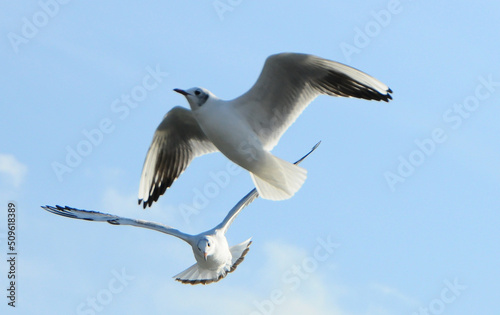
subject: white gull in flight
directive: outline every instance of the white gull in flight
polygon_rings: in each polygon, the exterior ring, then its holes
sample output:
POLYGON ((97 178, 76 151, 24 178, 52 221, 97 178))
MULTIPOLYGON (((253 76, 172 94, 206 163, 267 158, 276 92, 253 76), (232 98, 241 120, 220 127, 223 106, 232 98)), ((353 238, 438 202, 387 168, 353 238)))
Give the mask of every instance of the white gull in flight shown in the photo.
MULTIPOLYGON (((193 235, 187 234, 169 226, 149 221, 126 218, 104 213, 93 211, 75 209, 70 207, 52 206, 42 206, 43 209, 52 213, 66 217, 85 220, 107 222, 114 225, 128 225, 150 229, 174 236, 188 243, 192 248, 195 258, 197 262, 193 266, 178 274, 174 278, 182 283, 197 284, 207 284, 218 281, 223 278, 229 273, 234 271, 238 265, 242 262, 249 249, 252 240, 249 239, 237 245, 229 247, 225 234, 235 218, 241 211, 259 196, 257 190, 253 189, 232 208, 222 222, 212 229, 197 235, 193 235)), ((318 147, 319 143, 313 147, 311 151, 294 164, 298 164, 318 147)))
POLYGON ((175 91, 185 96, 192 110, 175 107, 168 112, 157 129, 145 160, 140 182, 138 201, 145 208, 157 200, 187 167, 194 158, 209 153, 219 151, 232 161, 250 172, 251 177, 261 197, 265 199, 280 200, 289 198, 297 192, 305 181, 307 174, 307 170, 274 156, 270 152, 290 125, 294 122, 311 101, 321 94, 344 97, 349 97, 388 102, 391 98, 391 89, 380 81, 360 71, 346 65, 311 55, 295 53, 282 53, 268 57, 260 75, 253 87, 244 94, 232 100, 221 100, 205 88, 192 88, 187 90, 175 89, 175 91))

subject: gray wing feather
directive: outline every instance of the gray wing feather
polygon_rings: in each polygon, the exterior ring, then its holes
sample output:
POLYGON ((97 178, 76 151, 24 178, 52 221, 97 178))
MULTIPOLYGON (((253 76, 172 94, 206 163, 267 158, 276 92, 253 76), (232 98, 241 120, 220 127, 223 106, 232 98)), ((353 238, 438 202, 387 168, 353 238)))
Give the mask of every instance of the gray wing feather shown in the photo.
POLYGON ((144 208, 153 204, 173 183, 186 168, 195 157, 205 154, 217 151, 216 147, 212 143, 206 136, 189 110, 181 107, 175 107, 167 113, 155 132, 151 145, 146 156, 141 177, 138 198, 139 206, 142 202, 144 208))
POLYGON ((358 70, 343 64, 311 55, 294 53, 282 53, 268 57, 260 75, 253 87, 243 95, 233 100, 238 108, 250 123, 253 129, 259 136, 266 150, 271 150, 277 143, 284 132, 297 118, 312 100, 321 94, 333 96, 361 98, 369 100, 388 101, 392 98, 390 94, 392 90, 376 79, 358 70))
POLYGON ((147 221, 126 218, 101 212, 78 209, 66 206, 64 207, 58 205, 54 206, 50 206, 42 206, 43 209, 54 214, 70 218, 77 219, 100 222, 106 222, 115 225, 127 225, 150 229, 177 237, 189 243, 191 236, 169 226, 158 223, 147 221))

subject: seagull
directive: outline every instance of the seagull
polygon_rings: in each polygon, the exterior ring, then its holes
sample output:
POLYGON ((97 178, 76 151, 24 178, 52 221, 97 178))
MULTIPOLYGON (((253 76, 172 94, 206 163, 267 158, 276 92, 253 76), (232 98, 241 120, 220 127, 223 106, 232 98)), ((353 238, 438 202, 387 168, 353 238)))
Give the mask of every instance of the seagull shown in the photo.
MULTIPOLYGON (((127 225, 145 228, 153 230, 177 237, 191 245, 196 261, 196 263, 184 271, 174 276, 175 280, 179 281, 185 284, 208 284, 219 281, 229 273, 233 272, 242 261, 249 250, 251 243, 251 238, 237 245, 229 247, 225 234, 232 223, 241 210, 247 206, 256 199, 259 195, 258 191, 254 188, 232 208, 222 222, 213 228, 197 235, 192 235, 184 233, 172 227, 163 224, 142 220, 132 219, 95 211, 81 210, 66 206, 42 206, 43 209, 51 213, 71 218, 101 222, 107 222, 114 225, 127 225)), ((299 164, 319 146, 319 142, 304 156, 294 164, 299 164)))
POLYGON ((219 151, 236 164, 249 171, 252 179, 261 197, 272 200, 283 200, 292 197, 300 188, 306 179, 307 170, 272 155, 269 151, 273 149, 283 134, 298 117, 311 101, 321 94, 343 97, 349 97, 388 102, 391 98, 392 90, 381 82, 365 73, 343 64, 307 54, 293 53, 280 53, 267 58, 261 73, 255 84, 244 94, 232 100, 222 100, 206 89, 197 87, 186 90, 173 89, 187 98, 191 110, 176 106, 167 113, 155 132, 151 145, 146 156, 140 181, 138 196, 138 203, 143 205, 144 209, 156 201, 187 167, 194 158, 205 154, 219 151))

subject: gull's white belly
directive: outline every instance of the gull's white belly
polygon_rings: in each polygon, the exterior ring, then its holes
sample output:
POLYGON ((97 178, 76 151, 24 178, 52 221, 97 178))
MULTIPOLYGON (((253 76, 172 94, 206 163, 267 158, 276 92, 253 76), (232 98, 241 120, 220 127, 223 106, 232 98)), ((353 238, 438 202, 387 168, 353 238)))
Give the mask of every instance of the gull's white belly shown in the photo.
POLYGON ((205 110, 201 109, 195 112, 194 115, 203 131, 213 143, 224 155, 235 163, 252 172, 258 172, 267 153, 263 148, 262 144, 256 134, 246 121, 239 116, 237 112, 233 111, 230 106, 212 104, 215 105, 205 110))

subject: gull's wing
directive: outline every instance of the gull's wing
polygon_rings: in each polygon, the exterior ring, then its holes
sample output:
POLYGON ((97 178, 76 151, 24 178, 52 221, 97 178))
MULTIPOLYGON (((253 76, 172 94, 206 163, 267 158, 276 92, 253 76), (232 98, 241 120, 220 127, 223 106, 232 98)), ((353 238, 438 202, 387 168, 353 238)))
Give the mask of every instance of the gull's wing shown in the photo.
MULTIPOLYGON (((225 234, 232 223, 236 217, 242 210, 256 199, 259 195, 258 191, 254 188, 233 207, 229 212, 222 222, 217 226, 213 229, 220 229, 225 234)), ((305 155, 293 164, 299 164, 313 152, 318 147, 321 142, 320 141, 305 155)))
POLYGON ((294 53, 282 53, 268 57, 258 79, 252 88, 244 94, 233 100, 235 108, 239 110, 251 125, 253 129, 259 136, 266 150, 271 150, 277 143, 282 135, 314 98, 321 94, 333 96, 350 97, 388 102, 391 98, 392 89, 376 79, 354 68, 332 61, 311 55, 294 53))
POLYGON ((155 132, 152 143, 146 156, 141 177, 138 198, 139 205, 143 202, 143 208, 150 206, 166 191, 195 157, 205 154, 217 151, 216 147, 213 144, 206 136, 197 123, 190 110, 180 107, 175 107, 167 113, 155 132))
POLYGON ((189 243, 192 237, 192 236, 179 231, 169 226, 153 222, 126 218, 114 215, 93 211, 83 210, 72 208, 67 206, 63 207, 58 205, 54 206, 42 206, 42 208, 47 211, 62 216, 77 219, 102 222, 107 222, 114 225, 127 225, 145 228, 157 231, 177 237, 189 243))

